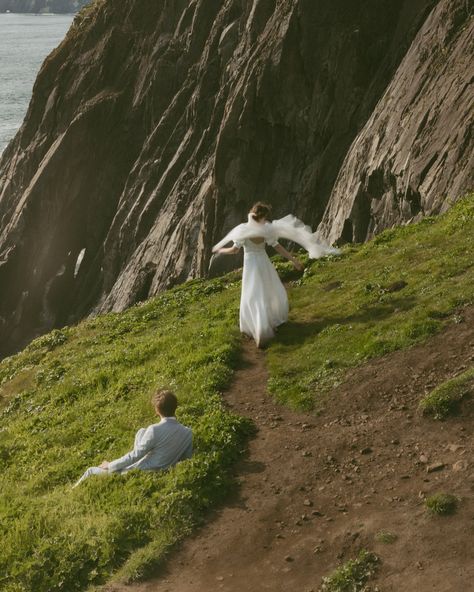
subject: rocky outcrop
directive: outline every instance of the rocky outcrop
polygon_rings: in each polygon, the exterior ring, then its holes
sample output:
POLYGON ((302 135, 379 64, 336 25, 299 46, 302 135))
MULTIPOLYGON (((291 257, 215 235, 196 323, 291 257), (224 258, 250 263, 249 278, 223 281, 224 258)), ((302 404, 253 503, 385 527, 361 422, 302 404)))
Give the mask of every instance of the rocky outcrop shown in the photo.
POLYGON ((468 11, 469 2, 444 1, 439 3, 423 25, 370 118, 355 139, 342 165, 318 232, 331 241, 337 240, 362 242, 385 228, 445 210, 455 199, 474 186, 474 154, 473 117, 474 109, 473 68, 474 46, 474 20, 468 11))
POLYGON ((6 12, 19 13, 33 13, 37 14, 44 13, 50 13, 54 14, 63 13, 74 13, 84 6, 89 3, 90 0, 0 0, 0 13, 6 12))
MULTIPOLYGON (((78 15, 64 43, 48 57, 37 79, 28 113, 20 132, 4 152, 0 166, 0 310, 3 326, 0 343, 6 354, 38 332, 76 320, 92 311, 120 310, 186 278, 207 274, 211 245, 242 217, 256 198, 273 202, 276 216, 292 212, 316 226, 333 238, 344 235, 345 219, 351 220, 353 239, 403 219, 389 213, 374 228, 360 216, 367 229, 359 234, 356 214, 345 210, 342 226, 336 222, 344 175, 349 175, 350 156, 359 138, 384 116, 379 110, 389 87, 399 78, 398 88, 402 93, 403 81, 403 65, 423 37, 436 39, 444 12, 454 18, 448 48, 465 40, 464 29, 472 25, 465 0, 361 0, 355 4, 342 0, 170 0, 164 4, 138 0, 97 0, 78 15)), ((451 174, 450 158, 439 162, 441 171, 425 191, 422 207, 440 208, 439 180, 451 174)), ((450 121, 458 103, 441 77, 446 100, 439 103, 437 117, 450 121)), ((386 187, 392 164, 387 160, 376 165, 384 174, 373 178, 386 187)), ((391 147, 408 154, 413 137, 407 134, 391 147)), ((430 119, 425 124, 427 162, 441 149, 429 146, 430 119)), ((464 167, 455 184, 459 194, 470 184, 464 167)), ((418 96, 423 96, 428 83, 419 79, 418 96)), ((463 76, 466 68, 455 65, 453 75, 463 76)), ((414 174, 410 174, 410 187, 419 191, 414 174)), ((464 153, 468 153, 470 138, 466 135, 464 153)))

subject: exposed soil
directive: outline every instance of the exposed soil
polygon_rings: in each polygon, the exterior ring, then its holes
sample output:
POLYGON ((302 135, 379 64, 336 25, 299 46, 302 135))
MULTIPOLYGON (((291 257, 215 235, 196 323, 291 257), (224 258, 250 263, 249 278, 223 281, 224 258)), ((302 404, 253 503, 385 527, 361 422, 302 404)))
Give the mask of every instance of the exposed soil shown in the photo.
POLYGON ((384 592, 466 592, 474 589, 474 569, 472 543, 474 535, 472 405, 467 400, 460 415, 442 423, 422 417, 416 408, 422 394, 474 363, 474 306, 463 311, 458 321, 423 345, 385 356, 349 373, 344 383, 332 392, 320 416, 297 413, 275 404, 266 392, 267 373, 264 354, 250 342, 244 343, 244 363, 225 398, 236 412, 253 418, 259 431, 249 443, 248 457, 237 466, 241 484, 237 499, 222 509, 171 557, 160 578, 137 585, 109 589, 142 592, 198 592, 317 591, 322 577, 363 548, 375 551, 381 559, 379 574, 372 584, 384 592), (423 504, 425 496, 437 492, 449 492, 461 498, 457 514, 447 517, 428 516, 423 504), (382 530, 392 532, 399 538, 392 544, 377 542, 376 534, 382 530), (444 467, 428 473, 429 466, 442 462, 444 467))

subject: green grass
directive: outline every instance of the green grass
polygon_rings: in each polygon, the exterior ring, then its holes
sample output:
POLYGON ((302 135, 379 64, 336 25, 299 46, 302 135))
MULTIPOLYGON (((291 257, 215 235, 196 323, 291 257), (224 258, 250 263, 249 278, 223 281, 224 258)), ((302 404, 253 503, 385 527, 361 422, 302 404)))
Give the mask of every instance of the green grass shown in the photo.
POLYGON ((456 512, 457 506, 458 501, 456 497, 450 494, 442 493, 438 493, 428 497, 425 501, 426 507, 430 513, 436 515, 441 516, 450 515, 456 512))
MULTIPOLYGON (((371 359, 421 342, 458 318, 456 312, 460 307, 474 301, 474 196, 470 195, 439 218, 428 218, 419 223, 386 231, 367 244, 343 248, 342 256, 310 262, 301 280, 294 281, 290 289, 290 322, 279 329, 278 338, 268 347, 269 388, 278 400, 295 408, 316 410, 324 404, 326 394, 343 379, 346 371, 371 359)), ((288 265, 280 263, 279 267, 289 273, 288 265)))
POLYGON ((398 536, 390 531, 385 531, 383 530, 378 532, 375 536, 375 540, 378 542, 385 544, 392 544, 398 540, 398 536))
MULTIPOLYGON (((7 592, 76 592, 116 579, 131 581, 154 571, 172 547, 202 521, 207 509, 223 500, 232 486, 231 467, 241 452, 251 425, 223 408, 220 392, 225 389, 239 360, 238 309, 240 286, 237 273, 216 280, 189 282, 125 313, 104 315, 39 338, 19 354, 0 362, 0 590, 7 592), (195 457, 161 474, 138 473, 91 479, 71 492, 71 485, 87 467, 115 458, 130 449, 136 429, 155 421, 149 400, 152 389, 163 384, 175 390, 180 400, 178 418, 194 429, 195 457)), ((312 262, 299 280, 284 263, 278 265, 292 285, 290 289, 291 318, 268 348, 269 388, 278 400, 293 407, 317 410, 335 384, 342 380, 347 370, 375 357, 422 341, 459 318, 459 307, 474 301, 473 262, 474 196, 462 200, 441 218, 385 232, 367 245, 346 247, 341 257, 312 262)))
POLYGON ((324 578, 319 592, 363 592, 367 589, 365 585, 369 579, 375 575, 380 561, 376 555, 365 550, 362 550, 356 559, 350 560, 336 569, 332 574, 324 578))
POLYGON ((19 354, 0 363, 0 541, 0 590, 7 592, 45 592, 82 590, 115 577, 130 581, 147 574, 158 565, 171 547, 201 521, 206 509, 223 499, 233 484, 229 471, 242 449, 250 424, 223 409, 220 393, 229 382, 240 351, 237 322, 239 284, 232 275, 220 280, 191 282, 121 314, 109 314, 39 338, 19 354), (132 447, 135 430, 156 420, 149 401, 151 391, 159 385, 170 385, 179 397, 178 419, 194 429, 195 456, 160 474, 138 472, 101 478, 91 478, 75 490, 70 487, 87 467, 120 456, 132 447))
POLYGON ((419 405, 424 414, 429 415, 440 420, 444 419, 458 411, 460 403, 464 398, 473 394, 474 388, 474 368, 470 368, 461 374, 441 384, 424 397, 421 400, 419 405))

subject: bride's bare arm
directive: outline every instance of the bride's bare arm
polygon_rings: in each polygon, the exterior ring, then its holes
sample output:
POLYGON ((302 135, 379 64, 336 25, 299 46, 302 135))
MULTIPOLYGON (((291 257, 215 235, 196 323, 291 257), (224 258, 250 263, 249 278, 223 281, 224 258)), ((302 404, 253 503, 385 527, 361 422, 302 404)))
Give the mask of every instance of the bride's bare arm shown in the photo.
POLYGON ((299 260, 295 257, 288 251, 282 246, 278 244, 274 246, 274 248, 278 253, 293 263, 294 266, 297 270, 302 271, 304 270, 304 267, 299 260))
POLYGON ((240 248, 235 246, 231 246, 233 247, 224 247, 219 249, 215 251, 215 254, 229 254, 227 255, 235 254, 239 252, 240 248))

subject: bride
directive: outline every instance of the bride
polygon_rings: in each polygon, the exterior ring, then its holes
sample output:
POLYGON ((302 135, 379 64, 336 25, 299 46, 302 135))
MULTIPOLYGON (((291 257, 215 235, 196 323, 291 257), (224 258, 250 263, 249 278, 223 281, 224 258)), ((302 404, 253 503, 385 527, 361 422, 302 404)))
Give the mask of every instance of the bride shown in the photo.
POLYGON ((340 251, 317 242, 310 228, 292 215, 270 222, 271 207, 258 201, 249 212, 247 223, 240 224, 227 234, 213 249, 214 254, 236 254, 242 247, 244 251, 244 260, 240 309, 240 331, 253 337, 258 347, 262 346, 272 338, 277 327, 288 320, 288 297, 285 289, 265 250, 265 245, 270 245, 280 254, 293 263, 296 269, 302 271, 305 267, 278 242, 278 238, 284 238, 296 242, 306 248, 311 258, 316 258, 329 254, 336 254, 340 251), (228 247, 223 246, 233 240, 233 246, 228 247))

